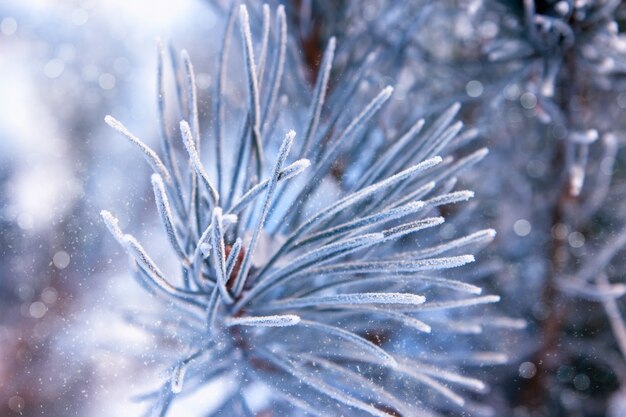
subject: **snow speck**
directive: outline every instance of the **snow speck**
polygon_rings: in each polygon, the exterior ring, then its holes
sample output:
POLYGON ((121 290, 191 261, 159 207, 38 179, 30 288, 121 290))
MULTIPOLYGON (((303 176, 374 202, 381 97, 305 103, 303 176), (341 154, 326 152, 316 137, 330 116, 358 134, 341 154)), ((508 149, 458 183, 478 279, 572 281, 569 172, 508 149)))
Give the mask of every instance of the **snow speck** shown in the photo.
POLYGON ((534 94, 530 92, 525 92, 527 93, 522 94, 520 98, 521 105, 525 108, 528 109, 534 109, 537 103, 537 98, 534 94))
POLYGON ((585 245, 585 238, 583 234, 577 231, 574 231, 568 235, 568 242, 572 248, 579 248, 585 245))
POLYGON ((8 405, 11 410, 17 413, 22 413, 20 412, 24 409, 25 403, 24 399, 18 395, 13 395, 15 396, 10 397, 8 401, 8 405))
POLYGON ((17 20, 11 17, 6 17, 0 21, 0 31, 3 35, 10 36, 16 33, 18 26, 17 20))
POLYGON ((60 59, 56 58, 48 61, 44 66, 44 73, 47 77, 52 79, 57 78, 62 75, 65 68, 65 63, 60 59))
POLYGON ((105 90, 110 90, 114 88, 116 83, 116 79, 115 76, 109 73, 105 73, 101 75, 100 76, 98 80, 100 87, 105 90))
POLYGON ((46 313, 48 309, 46 305, 42 302, 41 301, 37 301, 32 303, 31 303, 29 307, 29 312, 30 316, 36 319, 39 319, 43 317, 46 313))
POLYGON ((480 81, 474 80, 468 82, 465 88, 467 95, 471 97, 476 98, 481 96, 484 90, 483 84, 480 81))
POLYGON ((21 212, 17 217, 17 223, 19 227, 23 230, 28 230, 33 229, 34 225, 34 220, 33 216, 29 213, 25 212, 21 212))
POLYGON ((521 236, 519 237, 524 237, 530 234, 532 228, 530 223, 528 220, 524 219, 518 219, 514 224, 513 229, 516 235, 521 236))
POLYGON ((523 362, 519 367, 519 374, 522 378, 529 379, 533 378, 536 375, 537 369, 534 363, 530 362, 523 362))
POLYGON ((558 223, 552 227, 552 236, 557 239, 564 240, 568 235, 568 231, 569 229, 567 225, 562 223, 558 223))
POLYGON ((58 297, 58 293, 56 289, 52 287, 46 287, 42 292, 42 293, 41 297, 43 302, 49 305, 53 304, 57 301, 58 297))
POLYGON ((590 386, 590 378, 585 374, 579 374, 575 376, 573 381, 574 385, 577 390, 582 391, 587 390, 590 386))
POLYGON ((53 265, 59 269, 63 269, 67 267, 69 265, 70 261, 70 257, 68 253, 64 251, 59 251, 54 254, 53 259, 53 265))

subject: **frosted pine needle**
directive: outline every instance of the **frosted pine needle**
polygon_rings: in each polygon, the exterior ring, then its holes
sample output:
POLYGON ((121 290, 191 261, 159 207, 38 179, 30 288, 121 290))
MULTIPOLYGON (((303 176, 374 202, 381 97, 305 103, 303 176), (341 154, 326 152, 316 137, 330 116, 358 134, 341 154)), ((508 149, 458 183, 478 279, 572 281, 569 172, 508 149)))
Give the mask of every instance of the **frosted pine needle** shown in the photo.
MULTIPOLYGON (((165 164, 157 153, 109 115, 105 121, 139 148, 155 172, 152 178, 156 206, 167 239, 182 272, 180 277, 165 274, 135 237, 124 233, 111 213, 101 212, 108 229, 128 252, 139 282, 165 302, 164 316, 174 307, 177 315, 188 313, 190 319, 176 331, 176 338, 193 353, 174 363, 153 407, 154 415, 165 416, 177 396, 225 378, 238 384, 237 394, 226 396, 218 409, 199 410, 200 415, 220 415, 220 410, 237 409, 252 415, 274 407, 291 410, 289 414, 403 416, 414 410, 439 410, 439 403, 423 392, 424 385, 449 400, 447 406, 462 407, 465 403, 462 390, 483 391, 482 382, 465 376, 455 360, 443 364, 438 352, 449 347, 448 329, 481 327, 455 315, 455 310, 475 311, 479 305, 498 301, 498 296, 482 295, 480 286, 453 277, 455 269, 475 261, 469 250, 490 242, 495 233, 489 229, 450 239, 441 239, 439 232, 445 220, 441 208, 460 204, 473 197, 472 191, 453 191, 456 175, 486 156, 484 149, 457 160, 445 150, 462 131, 462 124, 453 122, 460 105, 453 105, 430 125, 423 120, 408 121, 411 128, 368 166, 363 167, 356 183, 343 182, 343 174, 355 164, 354 144, 366 150, 375 139, 367 127, 377 124, 394 90, 390 85, 379 91, 369 89, 364 102, 356 100, 345 110, 346 97, 329 90, 336 39, 329 41, 308 107, 292 109, 278 105, 278 95, 292 93, 282 84, 286 63, 286 16, 281 5, 272 18, 269 7, 263 7, 260 43, 256 43, 250 25, 254 20, 245 6, 233 7, 227 21, 217 67, 210 134, 202 134, 207 121, 201 120, 194 71, 189 54, 183 52, 180 78, 186 81, 186 96, 176 97, 182 118, 179 132, 171 138, 165 123, 169 101, 165 96, 163 52, 158 61, 159 116, 165 164), (245 80, 230 80, 226 65, 231 41, 240 39, 245 80), (224 99, 231 82, 245 86, 245 101, 232 104, 224 99), (270 390, 264 406, 249 401, 250 389, 264 383, 270 390), (411 376, 400 391, 395 389, 400 374, 411 376), (411 357, 433 350, 432 362, 427 355, 413 364, 411 357), (231 33, 238 22, 240 38, 231 33)), ((488 357, 497 363, 501 358, 492 352, 468 352, 468 358, 488 357)), ((165 338, 168 331, 154 328, 165 338)))

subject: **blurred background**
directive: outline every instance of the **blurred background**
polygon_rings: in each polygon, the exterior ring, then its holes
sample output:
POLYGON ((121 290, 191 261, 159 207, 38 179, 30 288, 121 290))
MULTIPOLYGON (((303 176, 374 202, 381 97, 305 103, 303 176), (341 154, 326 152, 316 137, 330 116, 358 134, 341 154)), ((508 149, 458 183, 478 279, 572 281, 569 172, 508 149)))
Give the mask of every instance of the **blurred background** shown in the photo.
MULTIPOLYGON (((339 37, 335 73, 346 79, 376 50, 371 79, 396 85, 396 93, 382 124, 388 127, 419 116, 429 117, 458 101, 463 104, 462 119, 491 151, 490 158, 461 180, 478 193, 473 219, 499 232, 482 265, 491 291, 502 295, 500 310, 529 323, 508 345, 511 364, 480 374, 498 388, 482 398, 501 416, 626 416, 626 331, 623 326, 624 262, 625 134, 626 80, 626 43, 622 35, 626 18, 620 1, 359 1, 301 0, 286 3, 292 39, 292 58, 311 85, 325 44, 332 35, 339 37)), ((102 122, 105 115, 111 114, 156 148, 156 38, 172 44, 172 50, 187 49, 194 62, 203 117, 207 117, 217 51, 229 2, 190 0, 4 0, 0 2, 0 416, 139 416, 145 405, 133 400, 145 386, 138 374, 159 376, 143 354, 155 342, 128 323, 124 316, 150 300, 128 276, 124 255, 100 222, 99 211, 106 207, 120 216, 121 225, 148 241, 157 225, 150 195, 149 171, 140 154, 102 122)), ((157 258, 163 246, 147 244, 157 258)), ((262 3, 248 2, 257 11, 262 3)))
MULTIPOLYGON (((150 221, 153 212, 145 208, 144 195, 149 185, 149 169, 127 143, 115 136, 102 120, 108 113, 125 121, 140 136, 149 138, 156 132, 156 37, 186 45, 200 62, 209 62, 216 18, 211 8, 198 1, 102 1, 10 0, 0 2, 0 373, 0 415, 53 416, 135 415, 125 384, 133 384, 132 374, 114 353, 135 342, 128 327, 114 330, 124 300, 141 300, 143 294, 125 274, 127 265, 102 224, 98 212, 105 207, 115 208, 124 215, 136 215, 150 221), (119 346, 109 336, 119 334, 119 346)), ((199 88, 205 89, 211 84, 208 64, 198 72, 199 88)))

